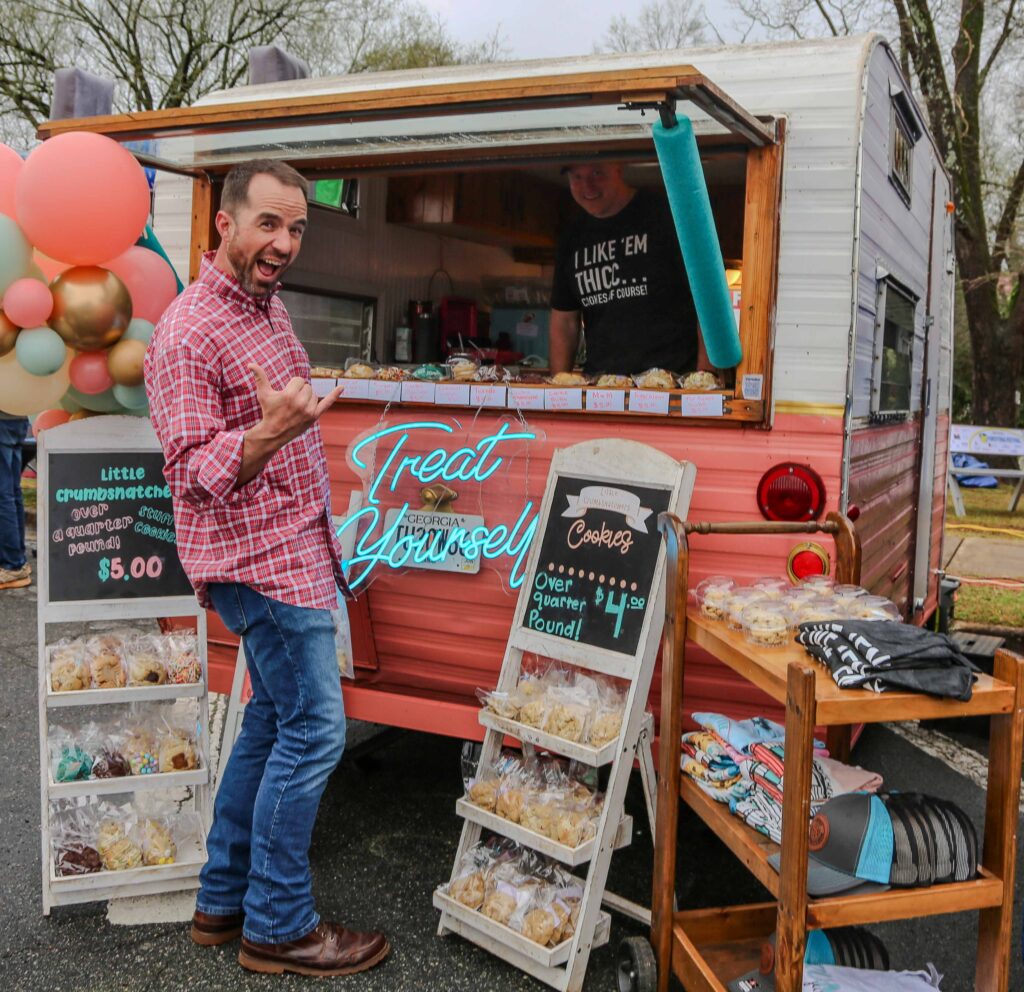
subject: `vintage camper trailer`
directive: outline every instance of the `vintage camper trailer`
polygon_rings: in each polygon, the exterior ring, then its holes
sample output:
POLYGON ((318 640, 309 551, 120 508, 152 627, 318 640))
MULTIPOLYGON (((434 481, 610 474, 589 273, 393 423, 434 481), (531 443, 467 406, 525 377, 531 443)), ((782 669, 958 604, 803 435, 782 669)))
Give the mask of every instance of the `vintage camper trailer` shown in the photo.
MULTIPOLYGON (((425 476, 378 484, 397 447, 444 459, 466 444, 508 454, 500 471, 462 482, 458 510, 505 531, 490 561, 397 569, 364 534, 370 518, 348 530, 364 594, 352 610, 357 679, 346 691, 351 716, 465 736, 479 735, 473 690, 496 679, 514 607, 516 521, 539 500, 552 450, 592 437, 633 437, 698 466, 690 519, 734 520, 843 510, 855 519, 863 544, 863 584, 895 600, 908 618, 921 623, 936 608, 949 414, 953 278, 951 184, 890 46, 873 35, 841 39, 523 62, 301 80, 215 92, 190 109, 48 123, 43 135, 84 128, 110 134, 158 170, 154 227, 182 275, 195 275, 202 252, 211 248, 220 180, 232 163, 257 155, 289 161, 318 185, 308 235, 284 286, 286 301, 315 366, 342 370, 349 361, 432 358, 439 311, 453 340, 506 330, 505 349, 543 354, 546 296, 557 237, 573 208, 561 170, 570 161, 619 160, 637 186, 662 184, 650 131, 661 104, 693 119, 722 249, 734 288, 743 358, 717 391, 672 390, 663 402, 640 392, 474 384, 468 390, 413 389, 387 382, 353 387, 322 422, 331 468, 334 512, 342 516, 370 493, 395 499, 425 476), (409 310, 409 301, 431 301, 433 317, 409 310), (503 450, 493 438, 503 432, 523 435, 503 450)), ((790 537, 745 538, 719 535, 693 539, 693 581, 716 572, 744 578, 826 567, 834 551, 827 540, 805 547, 790 537)), ((685 705, 745 714, 762 709, 765 701, 697 650, 689 657, 685 705)))

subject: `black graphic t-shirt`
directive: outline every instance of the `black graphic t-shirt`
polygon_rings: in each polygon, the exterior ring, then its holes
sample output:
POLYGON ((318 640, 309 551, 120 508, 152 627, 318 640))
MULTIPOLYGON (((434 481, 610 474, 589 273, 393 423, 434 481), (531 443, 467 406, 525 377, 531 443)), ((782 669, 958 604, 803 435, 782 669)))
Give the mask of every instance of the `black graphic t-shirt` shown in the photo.
POLYGON ((601 219, 583 213, 562 239, 557 252, 551 302, 552 309, 582 312, 586 344, 586 373, 635 374, 656 366, 679 373, 695 369, 697 357, 697 318, 670 209, 664 195, 641 188, 616 216, 601 219))

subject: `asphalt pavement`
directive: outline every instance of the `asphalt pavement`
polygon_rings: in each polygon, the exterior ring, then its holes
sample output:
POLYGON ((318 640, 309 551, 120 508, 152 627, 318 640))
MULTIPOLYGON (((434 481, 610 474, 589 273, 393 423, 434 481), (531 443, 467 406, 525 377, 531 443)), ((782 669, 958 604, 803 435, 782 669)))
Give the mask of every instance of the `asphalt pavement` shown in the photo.
MULTIPOLYGON (((356 928, 384 928, 394 944, 390 959, 370 972, 331 983, 353 990, 435 990, 500 992, 545 987, 456 936, 437 937, 438 914, 431 905, 431 890, 448 877, 461 826, 453 807, 461 790, 459 741, 416 733, 384 734, 378 748, 344 759, 325 792, 310 856, 319 911, 356 928)), ((108 922, 104 903, 55 908, 50 917, 42 916, 40 891, 39 806, 35 584, 27 589, 0 592, 1 666, 4 692, 0 701, 0 737, 7 742, 7 759, 0 781, 0 836, 6 838, 4 883, 0 891, 0 978, 5 992, 105 992, 308 988, 312 979, 250 975, 236 964, 237 945, 203 949, 191 944, 185 923, 115 927, 108 922)), ((870 727, 854 751, 854 761, 882 773, 888 786, 943 795, 959 803, 981 829, 984 817, 984 791, 977 783, 885 727, 870 727)), ((972 988, 977 913, 966 913, 872 926, 888 947, 894 968, 918 968, 931 960, 944 975, 944 992, 964 992, 972 988)), ((684 809, 680 834, 679 899, 686 908, 761 901, 768 896, 708 829, 684 809)), ((650 839, 637 780, 632 783, 626 805, 636 824, 633 844, 613 857, 609 888, 636 901, 649 903, 652 861, 650 839)), ((618 943, 626 936, 643 933, 641 927, 613 913, 612 942, 592 954, 585 989, 614 990, 618 943)), ((1022 880, 1018 873, 1010 989, 1024 989, 1020 941, 1022 880)), ((956 741, 983 762, 984 742, 959 734, 956 741)))

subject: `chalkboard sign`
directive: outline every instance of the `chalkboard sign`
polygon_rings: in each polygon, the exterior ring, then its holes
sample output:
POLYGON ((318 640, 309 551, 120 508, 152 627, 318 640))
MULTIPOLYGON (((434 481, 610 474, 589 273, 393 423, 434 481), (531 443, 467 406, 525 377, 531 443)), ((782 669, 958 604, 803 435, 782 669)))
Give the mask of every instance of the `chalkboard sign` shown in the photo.
POLYGON ((531 630, 630 655, 636 654, 652 587, 661 541, 657 526, 657 515, 670 507, 671 490, 618 483, 611 485, 568 476, 558 476, 534 572, 529 578, 529 593, 522 623, 531 630))
POLYGON ((164 458, 160 451, 119 450, 102 452, 48 452, 47 502, 49 601, 114 600, 193 595, 193 591, 177 556, 170 491, 163 475, 164 458))

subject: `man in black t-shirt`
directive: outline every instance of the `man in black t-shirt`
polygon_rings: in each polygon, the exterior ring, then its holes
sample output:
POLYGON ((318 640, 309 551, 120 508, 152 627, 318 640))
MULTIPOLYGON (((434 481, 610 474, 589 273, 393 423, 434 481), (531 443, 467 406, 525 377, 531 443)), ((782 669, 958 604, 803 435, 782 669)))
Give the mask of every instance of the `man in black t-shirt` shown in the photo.
POLYGON ((621 164, 577 164, 568 169, 570 193, 584 212, 562 238, 557 253, 551 300, 550 362, 553 373, 571 370, 577 351, 581 313, 586 337, 586 373, 634 374, 656 367, 679 373, 710 367, 701 342, 697 318, 669 205, 662 191, 636 190, 625 183, 621 164))

